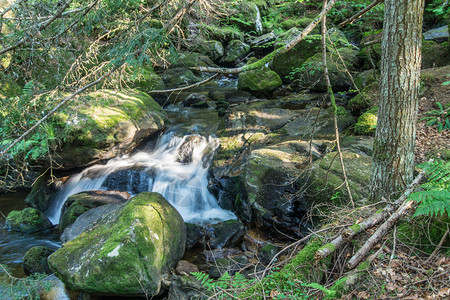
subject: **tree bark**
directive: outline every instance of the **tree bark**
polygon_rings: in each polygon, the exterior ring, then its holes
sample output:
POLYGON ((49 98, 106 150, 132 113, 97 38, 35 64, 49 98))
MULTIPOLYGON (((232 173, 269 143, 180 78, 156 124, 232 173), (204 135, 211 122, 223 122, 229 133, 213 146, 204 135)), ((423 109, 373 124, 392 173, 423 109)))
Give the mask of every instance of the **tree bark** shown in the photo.
POLYGON ((372 201, 378 201, 383 197, 389 198, 402 191, 412 181, 414 162, 414 145, 416 128, 417 110, 419 94, 419 80, 421 59, 422 23, 424 0, 385 0, 385 16, 382 43, 382 59, 381 70, 382 74, 380 91, 378 115, 378 123, 375 136, 372 173, 371 180, 371 197, 372 201))

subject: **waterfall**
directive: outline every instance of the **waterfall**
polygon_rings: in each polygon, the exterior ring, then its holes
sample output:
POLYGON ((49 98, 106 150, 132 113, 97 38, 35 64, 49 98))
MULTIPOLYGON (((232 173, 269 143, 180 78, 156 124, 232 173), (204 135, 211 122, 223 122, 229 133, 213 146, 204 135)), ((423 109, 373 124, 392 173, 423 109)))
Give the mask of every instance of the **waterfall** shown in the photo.
POLYGON ((261 18, 261 14, 259 9, 255 4, 256 12, 257 12, 256 17, 255 23, 256 31, 258 34, 262 34, 263 30, 263 28, 261 18))
POLYGON ((199 135, 187 135, 183 137, 176 137, 173 132, 168 132, 160 137, 152 153, 140 152, 133 155, 112 159, 105 165, 99 165, 93 166, 70 178, 63 188, 56 196, 53 207, 48 211, 47 215, 53 224, 59 224, 61 210, 68 197, 77 193, 90 190, 125 190, 133 196, 144 191, 151 191, 161 193, 178 211, 186 222, 199 223, 213 223, 236 218, 234 214, 219 207, 216 199, 207 188, 208 183, 207 172, 214 153, 219 144, 217 139, 211 136, 207 138, 199 135))

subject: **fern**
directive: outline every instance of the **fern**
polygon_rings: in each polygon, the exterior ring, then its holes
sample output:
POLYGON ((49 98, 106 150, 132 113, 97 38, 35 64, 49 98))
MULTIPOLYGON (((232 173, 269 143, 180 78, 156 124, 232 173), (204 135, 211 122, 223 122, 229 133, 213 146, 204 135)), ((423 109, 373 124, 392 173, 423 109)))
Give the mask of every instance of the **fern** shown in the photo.
POLYGON ((438 216, 450 213, 450 161, 446 162, 442 160, 435 160, 435 161, 423 163, 417 167, 423 168, 426 173, 430 175, 426 183, 424 183, 421 187, 425 190, 413 193, 408 197, 410 199, 419 203, 418 207, 413 217, 427 215, 438 216))

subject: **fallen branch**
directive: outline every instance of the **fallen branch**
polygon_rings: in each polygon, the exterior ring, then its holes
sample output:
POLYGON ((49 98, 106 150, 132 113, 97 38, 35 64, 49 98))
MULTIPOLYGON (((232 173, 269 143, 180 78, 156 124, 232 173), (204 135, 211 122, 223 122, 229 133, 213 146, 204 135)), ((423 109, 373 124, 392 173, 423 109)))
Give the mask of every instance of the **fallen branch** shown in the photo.
POLYGON ((352 24, 354 21, 358 19, 362 16, 368 12, 373 8, 384 1, 385 0, 374 0, 371 4, 354 15, 346 20, 342 22, 337 26, 341 27, 344 26, 348 24, 352 24))
POLYGON ((381 211, 377 212, 359 224, 355 224, 346 229, 342 234, 329 243, 317 250, 314 256, 316 260, 320 260, 328 256, 333 253, 336 249, 340 248, 345 242, 350 241, 353 237, 361 232, 366 230, 376 225, 386 218, 386 217, 394 212, 395 208, 404 202, 407 198, 415 189, 424 176, 426 172, 421 171, 412 183, 408 187, 402 195, 393 203, 387 206, 381 211))
POLYGON ((404 193, 401 198, 405 199, 405 200, 398 210, 389 217, 387 221, 380 226, 377 230, 366 242, 355 254, 349 261, 347 265, 348 269, 353 269, 367 254, 380 239, 385 236, 390 229, 395 225, 397 221, 409 212, 414 211, 417 205, 417 202, 410 200, 406 200, 407 196, 403 197, 404 193))
POLYGON ((237 68, 228 68, 206 67, 191 67, 191 69, 203 72, 219 73, 224 74, 235 74, 256 69, 261 67, 272 60, 273 58, 290 50, 307 36, 322 20, 335 4, 336 0, 331 0, 328 4, 314 20, 298 35, 291 41, 282 47, 279 48, 254 63, 237 68))

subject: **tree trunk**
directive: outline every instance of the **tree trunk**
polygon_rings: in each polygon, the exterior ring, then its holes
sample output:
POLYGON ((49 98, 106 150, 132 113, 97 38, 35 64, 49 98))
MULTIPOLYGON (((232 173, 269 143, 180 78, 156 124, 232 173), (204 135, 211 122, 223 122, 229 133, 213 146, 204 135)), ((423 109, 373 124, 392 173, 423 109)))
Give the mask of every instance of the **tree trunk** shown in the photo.
POLYGON ((371 200, 378 201, 383 197, 389 198, 402 191, 413 180, 414 154, 414 147, 417 117, 417 110, 419 94, 419 81, 421 58, 422 24, 424 0, 385 0, 385 14, 382 44, 381 82, 378 115, 378 123, 375 136, 371 185, 371 200))

